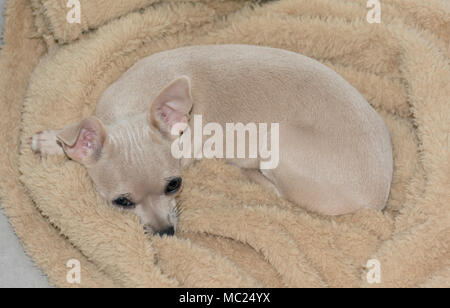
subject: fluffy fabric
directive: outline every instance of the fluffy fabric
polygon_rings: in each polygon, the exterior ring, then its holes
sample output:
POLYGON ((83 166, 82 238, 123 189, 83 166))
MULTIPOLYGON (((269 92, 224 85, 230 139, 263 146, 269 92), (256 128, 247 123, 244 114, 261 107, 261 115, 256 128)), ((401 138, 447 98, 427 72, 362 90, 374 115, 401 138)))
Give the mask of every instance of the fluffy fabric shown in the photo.
POLYGON ((110 6, 113 1, 81 1, 85 22, 71 27, 60 20, 64 10, 63 1, 7 1, 4 47, 0 59, 0 105, 3 116, 0 126, 0 189, 2 204, 27 252, 44 271, 54 286, 111 287, 282 287, 450 287, 450 166, 448 141, 450 106, 450 7, 445 0, 382 0, 382 24, 369 24, 365 18, 368 11, 364 0, 335 1, 331 0, 281 0, 255 5, 242 1, 130 1, 123 7, 110 6), (100 94, 129 67, 139 59, 159 51, 190 45, 226 43, 255 44, 287 49, 315 58, 338 72, 360 91, 385 119, 392 136, 395 164, 393 184, 387 208, 384 212, 366 211, 334 218, 311 214, 248 181, 239 170, 218 161, 204 161, 187 170, 184 176, 185 187, 180 197, 184 210, 180 217, 179 234, 171 238, 146 236, 137 218, 109 207, 96 193, 84 168, 78 164, 61 157, 40 158, 32 153, 27 142, 30 136, 43 129, 60 128, 93 113, 100 94), (79 259, 82 268, 81 285, 69 285, 66 279, 67 263, 71 259, 79 259), (369 259, 377 259, 381 265, 381 284, 370 285, 366 278, 366 266, 369 259))

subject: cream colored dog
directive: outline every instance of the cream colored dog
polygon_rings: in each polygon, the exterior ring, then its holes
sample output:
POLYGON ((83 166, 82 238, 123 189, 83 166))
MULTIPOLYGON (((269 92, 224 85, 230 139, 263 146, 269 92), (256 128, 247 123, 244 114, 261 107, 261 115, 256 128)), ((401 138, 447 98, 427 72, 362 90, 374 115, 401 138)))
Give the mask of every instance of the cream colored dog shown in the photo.
POLYGON ((42 155, 63 154, 85 166, 99 193, 114 205, 134 211, 148 229, 155 233, 172 235, 176 228, 178 214, 175 198, 182 185, 181 169, 195 160, 174 158, 170 147, 177 136, 170 133, 176 123, 185 123, 192 129, 192 115, 202 115, 204 122, 225 123, 279 123, 279 164, 275 169, 260 170, 261 158, 234 158, 227 161, 240 167, 256 182, 273 188, 282 196, 309 210, 328 215, 339 215, 366 208, 383 209, 388 198, 393 169, 393 159, 389 132, 380 116, 354 88, 336 73, 316 61, 298 54, 278 49, 243 45, 216 45, 187 47, 155 54, 138 62, 104 92, 97 105, 96 117, 90 117, 61 130, 44 131, 32 137, 32 149, 42 155))

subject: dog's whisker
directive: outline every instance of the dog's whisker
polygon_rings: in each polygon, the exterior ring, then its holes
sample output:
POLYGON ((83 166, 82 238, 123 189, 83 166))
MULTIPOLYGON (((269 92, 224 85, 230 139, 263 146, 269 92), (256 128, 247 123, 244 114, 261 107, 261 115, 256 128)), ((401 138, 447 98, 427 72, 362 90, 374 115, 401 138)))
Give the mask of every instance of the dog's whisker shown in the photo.
POLYGON ((177 217, 181 215, 182 214, 184 210, 183 206, 183 202, 179 200, 178 199, 175 207, 175 210, 177 217))

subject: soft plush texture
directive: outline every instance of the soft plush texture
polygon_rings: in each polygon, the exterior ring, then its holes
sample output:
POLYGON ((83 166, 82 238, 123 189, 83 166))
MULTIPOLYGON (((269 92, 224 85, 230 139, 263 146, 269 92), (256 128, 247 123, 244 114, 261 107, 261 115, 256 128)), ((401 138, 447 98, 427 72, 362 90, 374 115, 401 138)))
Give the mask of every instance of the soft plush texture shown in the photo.
MULTIPOLYGON (((365 19, 368 10, 364 0, 335 1, 331 0, 282 0, 256 4, 244 1, 130 1, 130 6, 116 7, 112 10, 89 10, 85 23, 72 29, 52 19, 58 7, 42 9, 49 1, 10 0, 7 4, 4 44, 0 59, 0 105, 3 116, 0 126, 0 193, 2 204, 26 250, 55 286, 110 287, 282 287, 450 287, 450 166, 448 141, 450 106, 450 8, 448 2, 440 0, 402 0, 382 1, 382 24, 369 24, 365 19), (146 236, 136 217, 111 208, 96 193, 83 167, 62 157, 40 158, 32 153, 27 142, 30 136, 43 129, 58 128, 92 114, 100 94, 129 67, 139 59, 159 51, 190 45, 227 43, 255 44, 287 49, 315 58, 335 70, 356 87, 384 118, 391 132, 394 151, 394 178, 386 211, 366 211, 339 217, 324 217, 307 212, 249 181, 235 168, 218 161, 204 161, 187 170, 184 176, 185 187, 180 197, 183 206, 178 235, 171 238, 146 236), (68 259, 79 259, 82 266, 82 284, 69 285, 66 280, 68 259), (382 271, 381 284, 372 285, 367 282, 365 265, 369 259, 379 259, 382 271)), ((107 7, 110 1, 91 1, 89 5, 107 7)))

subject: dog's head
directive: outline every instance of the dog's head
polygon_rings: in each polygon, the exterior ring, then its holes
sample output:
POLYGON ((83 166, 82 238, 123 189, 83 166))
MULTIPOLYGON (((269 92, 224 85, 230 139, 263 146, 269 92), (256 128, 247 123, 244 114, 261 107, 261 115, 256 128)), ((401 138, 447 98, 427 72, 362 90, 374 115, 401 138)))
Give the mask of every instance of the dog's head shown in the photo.
POLYGON ((138 215, 149 232, 172 235, 176 229, 178 212, 177 203, 175 197, 180 191, 182 185, 181 170, 181 161, 174 158, 171 152, 171 143, 176 137, 171 134, 172 127, 177 123, 187 123, 189 113, 192 107, 192 99, 189 80, 186 76, 177 79, 164 88, 152 103, 149 111, 145 114, 128 117, 111 125, 105 126, 97 117, 89 117, 77 124, 69 127, 59 133, 58 139, 68 157, 83 164, 87 169, 100 195, 115 206, 133 211, 138 215))

